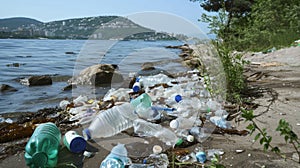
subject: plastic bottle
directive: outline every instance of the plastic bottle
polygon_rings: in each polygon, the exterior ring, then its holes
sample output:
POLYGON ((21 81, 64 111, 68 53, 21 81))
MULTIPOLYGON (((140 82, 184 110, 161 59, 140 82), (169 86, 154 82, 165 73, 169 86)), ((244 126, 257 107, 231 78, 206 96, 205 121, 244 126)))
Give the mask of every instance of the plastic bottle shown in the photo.
POLYGON ((180 116, 179 117, 175 119, 170 122, 170 127, 177 130, 180 129, 189 129, 193 127, 195 124, 195 126, 197 125, 201 125, 201 120, 196 117, 185 118, 180 116))
POLYGON ((206 162, 207 158, 206 157, 206 153, 202 151, 200 151, 196 153, 196 157, 198 162, 202 163, 202 164, 206 162))
POLYGON ((171 82, 172 79, 170 78, 166 75, 160 73, 160 74, 155 75, 151 76, 141 76, 139 77, 139 81, 145 88, 151 86, 153 86, 157 84, 167 83, 171 82))
POLYGON ((141 89, 141 84, 138 82, 136 82, 134 83, 132 88, 133 92, 139 92, 141 89))
POLYGON ((151 123, 141 119, 136 119, 133 124, 134 124, 134 132, 140 136, 156 137, 167 144, 168 145, 173 146, 177 143, 179 139, 174 132, 169 129, 165 128, 158 124, 151 123))
POLYGON ((210 117, 210 121, 216 125, 216 126, 226 129, 231 128, 231 126, 229 122, 225 120, 225 118, 218 116, 212 116, 214 117, 210 117))
POLYGON ((64 144, 71 152, 75 153, 79 153, 84 151, 86 147, 86 142, 83 137, 79 135, 74 131, 67 131, 65 135, 63 140, 64 144))
POLYGON ((145 93, 128 103, 125 103, 119 106, 115 106, 98 114, 94 120, 92 122, 89 127, 83 130, 83 135, 87 141, 88 140, 94 138, 109 137, 114 135, 133 126, 133 121, 138 118, 138 116, 135 112, 135 108, 139 105, 140 105, 146 108, 151 107, 151 98, 145 93))
POLYGON ((124 144, 118 144, 117 146, 113 147, 110 153, 102 162, 100 166, 100 168, 125 168, 125 165, 129 164, 132 161, 128 158, 127 154, 128 155, 127 151, 124 144))
POLYGON ((55 167, 57 163, 57 158, 59 146, 61 138, 61 132, 54 123, 47 122, 49 123, 45 123, 41 124, 36 128, 31 137, 27 143, 25 147, 25 157, 26 165, 32 168, 41 167, 55 167))
POLYGON ((204 128, 198 127, 192 127, 189 132, 192 136, 193 135, 196 140, 201 143, 209 136, 204 132, 204 128))

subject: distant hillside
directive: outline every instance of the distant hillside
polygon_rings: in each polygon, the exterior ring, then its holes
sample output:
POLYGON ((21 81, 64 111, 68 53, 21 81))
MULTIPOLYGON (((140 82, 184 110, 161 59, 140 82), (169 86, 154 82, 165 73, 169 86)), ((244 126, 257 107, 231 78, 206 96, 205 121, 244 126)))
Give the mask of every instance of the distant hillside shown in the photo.
POLYGON ((53 37, 69 38, 76 39, 80 38, 87 39, 85 38, 106 39, 123 39, 129 35, 144 32, 154 32, 153 30, 140 26, 136 24, 130 20, 126 18, 117 16, 101 16, 97 17, 90 17, 74 19, 70 19, 45 23, 39 28, 45 32, 46 36, 53 37))
POLYGON ((96 17, 89 17, 63 20, 44 23, 38 21, 33 19, 25 18, 18 18, 0 19, 0 38, 39 38, 64 39, 101 39, 106 40, 110 39, 119 40, 142 39, 147 40, 147 39, 156 40, 169 40, 175 38, 165 33, 158 33, 153 30, 141 26, 124 17, 116 16, 100 16, 96 17))
POLYGON ((31 25, 38 25, 43 23, 39 21, 34 19, 21 17, 16 17, 12 18, 0 19, 0 27, 2 27, 2 29, 6 29, 8 31, 19 28, 20 27, 25 27, 31 25))

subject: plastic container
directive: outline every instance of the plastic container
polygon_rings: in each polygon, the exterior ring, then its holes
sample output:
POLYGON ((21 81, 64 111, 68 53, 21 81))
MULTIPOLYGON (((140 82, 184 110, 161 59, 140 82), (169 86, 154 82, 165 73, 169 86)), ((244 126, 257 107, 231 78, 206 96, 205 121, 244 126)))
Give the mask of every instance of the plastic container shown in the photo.
POLYGON ((132 87, 133 92, 138 92, 142 89, 141 86, 140 82, 135 82, 133 86, 132 87))
POLYGON ((45 123, 41 124, 36 128, 31 137, 27 143, 25 147, 25 157, 26 165, 32 168, 39 167, 55 167, 57 163, 57 158, 61 137, 61 133, 60 131, 54 123, 45 123))
POLYGON ((206 153, 202 151, 198 152, 196 154, 197 161, 203 164, 204 163, 206 162, 207 158, 206 157, 206 153))
POLYGON ((177 143, 179 139, 174 132, 164 127, 163 127, 159 124, 157 124, 151 123, 141 119, 136 119, 134 122, 134 132, 140 136, 153 137, 155 137, 159 139, 163 142, 164 142, 168 145, 173 146, 177 143))
POLYGON ((75 153, 79 153, 84 151, 86 147, 86 141, 83 137, 79 135, 74 131, 68 131, 65 135, 63 140, 64 144, 71 152, 75 153))
POLYGON ((130 102, 132 103, 125 103, 119 106, 115 106, 98 114, 94 120, 92 122, 89 127, 83 130, 83 135, 86 140, 92 139, 93 138, 110 137, 116 134, 133 126, 133 121, 138 118, 138 116, 135 112, 135 108, 139 105, 140 105, 146 108, 151 107, 151 98, 145 93, 135 99, 130 102))
POLYGON ((170 78, 166 75, 160 73, 160 74, 155 75, 151 76, 141 76, 139 77, 139 81, 143 87, 144 85, 145 89, 147 87, 153 86, 157 84, 167 83, 171 82, 172 79, 170 78))
POLYGON ((227 129, 231 128, 231 126, 229 122, 225 120, 225 118, 218 116, 212 116, 214 117, 210 117, 210 121, 216 125, 217 126, 222 128, 227 129))
POLYGON ((102 162, 100 166, 100 168, 125 168, 125 165, 129 164, 131 161, 128 157, 127 149, 126 149, 124 144, 118 144, 117 146, 113 147, 110 153, 102 162))
POLYGON ((201 125, 201 120, 196 117, 185 118, 183 117, 179 117, 175 119, 170 122, 170 127, 177 130, 180 129, 190 129, 194 126, 199 125, 201 125))
POLYGON ((206 139, 209 135, 204 132, 203 128, 199 127, 192 127, 189 132, 192 136, 193 135, 196 140, 201 143, 206 139))

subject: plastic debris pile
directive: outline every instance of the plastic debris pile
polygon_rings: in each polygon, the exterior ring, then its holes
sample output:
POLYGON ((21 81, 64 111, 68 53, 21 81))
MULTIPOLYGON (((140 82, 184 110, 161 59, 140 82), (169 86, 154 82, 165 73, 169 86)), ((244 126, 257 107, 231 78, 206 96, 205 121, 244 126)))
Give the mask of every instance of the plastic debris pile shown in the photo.
MULTIPOLYGON (((212 131, 204 126, 207 124, 230 130, 231 126, 226 119, 228 115, 221 102, 211 97, 203 78, 199 77, 199 70, 187 71, 186 76, 180 76, 175 78, 171 78, 163 74, 159 74, 151 76, 142 76, 134 77, 134 82, 130 88, 121 88, 117 89, 113 88, 109 90, 102 100, 89 99, 85 96, 79 96, 71 102, 64 100, 60 103, 60 107, 69 112, 70 116, 70 121, 76 121, 82 125, 90 124, 88 128, 84 129, 83 136, 87 140, 102 137, 111 137, 129 128, 133 128, 136 135, 140 137, 155 137, 170 147, 183 146, 187 144, 193 144, 204 141, 212 131)), ((121 155, 116 154, 114 150, 101 164, 105 167, 106 164, 113 165, 119 165, 115 167, 123 167, 128 164, 131 168, 147 166, 145 167, 158 166, 150 164, 159 163, 159 167, 165 167, 169 164, 167 155, 161 152, 156 152, 148 157, 148 161, 144 161, 144 163, 132 163, 128 157, 125 147, 119 144, 116 149, 121 155)), ((208 151, 208 156, 203 150, 195 149, 195 151, 176 158, 178 161, 187 162, 185 161, 204 163, 207 159, 211 159, 212 155, 209 153, 215 153, 220 154, 220 151, 208 151)))

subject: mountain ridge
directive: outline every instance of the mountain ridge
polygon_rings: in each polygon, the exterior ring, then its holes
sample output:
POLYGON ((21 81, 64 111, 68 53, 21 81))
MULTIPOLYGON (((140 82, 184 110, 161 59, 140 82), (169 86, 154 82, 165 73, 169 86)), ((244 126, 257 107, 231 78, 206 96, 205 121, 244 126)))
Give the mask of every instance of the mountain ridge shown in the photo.
POLYGON ((42 22, 34 19, 22 17, 8 18, 4 19, 0 19, 0 38, 47 38, 70 39, 105 39, 103 40, 112 39, 116 39, 120 40, 125 39, 172 39, 172 37, 166 34, 158 33, 153 30, 139 25, 135 23, 129 19, 121 16, 94 16, 96 17, 91 17, 75 18, 59 20, 47 22, 42 22), (21 18, 22 22, 16 23, 17 19, 15 18, 21 18))

